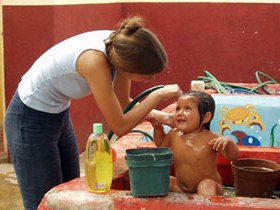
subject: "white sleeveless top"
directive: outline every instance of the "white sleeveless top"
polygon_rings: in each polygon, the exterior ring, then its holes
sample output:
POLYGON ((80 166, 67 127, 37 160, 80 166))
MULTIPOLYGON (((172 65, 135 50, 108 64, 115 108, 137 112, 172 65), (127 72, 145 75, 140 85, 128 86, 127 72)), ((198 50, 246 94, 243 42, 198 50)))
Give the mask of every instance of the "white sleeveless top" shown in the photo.
POLYGON ((65 40, 52 47, 39 57, 27 72, 23 76, 18 86, 18 90, 19 96, 23 103, 29 107, 33 108, 33 109, 49 113, 59 113, 67 109, 70 105, 72 98, 77 99, 89 95, 91 92, 90 87, 86 80, 76 71, 76 65, 77 59, 83 51, 90 49, 94 49, 102 52, 106 55, 104 39, 108 38, 112 31, 106 30, 101 30, 99 31, 93 31, 80 34, 65 40))

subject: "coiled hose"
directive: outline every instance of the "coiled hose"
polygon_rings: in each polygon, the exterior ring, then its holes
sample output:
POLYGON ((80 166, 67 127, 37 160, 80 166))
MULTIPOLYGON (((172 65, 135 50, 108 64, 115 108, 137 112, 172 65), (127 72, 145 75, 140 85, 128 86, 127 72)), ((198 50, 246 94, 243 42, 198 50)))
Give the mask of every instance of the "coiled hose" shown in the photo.
POLYGON ((249 94, 261 94, 265 93, 271 95, 273 95, 273 93, 265 87, 268 84, 279 84, 273 78, 263 72, 257 71, 255 73, 256 78, 259 84, 255 87, 254 88, 250 88, 235 84, 218 81, 211 73, 206 70, 205 69, 204 74, 206 76, 199 76, 198 79, 203 81, 206 83, 205 86, 207 88, 211 88, 215 89, 218 93, 222 94, 226 93, 249 94), (263 82, 261 81, 260 76, 264 77, 269 80, 263 82), (257 90, 261 88, 262 88, 263 92, 257 90))
MULTIPOLYGON (((159 86, 155 86, 146 90, 141 93, 125 108, 123 112, 124 114, 131 110, 134 106, 135 105, 141 100, 148 95, 154 91, 160 88, 162 88, 165 86, 163 85, 157 85, 159 86)), ((130 131, 130 133, 135 132, 141 133, 145 135, 147 137, 152 141, 153 139, 153 137, 148 133, 144 131, 136 129, 134 129, 130 131)), ((110 130, 107 136, 110 141, 113 135, 114 134, 112 130, 110 130)), ((119 139, 117 137, 117 139, 115 141, 119 139)))

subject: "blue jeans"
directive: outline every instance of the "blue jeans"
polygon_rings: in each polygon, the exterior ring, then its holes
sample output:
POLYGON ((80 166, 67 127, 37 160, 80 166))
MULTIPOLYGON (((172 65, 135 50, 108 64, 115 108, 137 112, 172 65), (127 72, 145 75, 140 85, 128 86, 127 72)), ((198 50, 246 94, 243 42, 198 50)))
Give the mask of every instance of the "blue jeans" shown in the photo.
POLYGON ((69 113, 69 109, 57 114, 51 114, 35 110, 23 104, 19 97, 16 91, 5 114, 5 128, 9 151, 14 165, 24 205, 26 210, 36 210, 45 193, 58 184, 71 180, 80 176, 79 165, 79 157, 77 143, 69 113))

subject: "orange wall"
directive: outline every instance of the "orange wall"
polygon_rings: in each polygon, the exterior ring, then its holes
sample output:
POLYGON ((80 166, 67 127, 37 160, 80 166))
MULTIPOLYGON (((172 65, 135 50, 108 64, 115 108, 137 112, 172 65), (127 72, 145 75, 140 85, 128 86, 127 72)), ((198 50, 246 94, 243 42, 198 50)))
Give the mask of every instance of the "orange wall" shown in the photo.
MULTIPOLYGON (((277 22, 280 18, 280 4, 236 3, 112 3, 108 4, 66 5, 62 6, 3 6, 4 57, 5 69, 5 83, 6 104, 8 105, 21 77, 40 54, 54 44, 68 37, 85 31, 99 29, 111 29, 123 16, 139 14, 148 19, 148 26, 157 33, 165 46, 169 56, 169 65, 165 72, 159 76, 156 82, 149 84, 133 84, 133 95, 135 96, 149 87, 160 84, 177 83, 185 90, 189 89, 190 81, 202 75, 205 68, 222 81, 252 83, 256 82, 254 74, 257 70, 262 71, 271 76, 279 82, 280 78, 280 44, 279 40, 280 34, 280 26, 277 22)), ((73 122, 78 138, 80 151, 84 150, 87 137, 91 130, 91 122, 104 121, 92 97, 88 97, 84 99, 74 101, 71 109, 73 122)))

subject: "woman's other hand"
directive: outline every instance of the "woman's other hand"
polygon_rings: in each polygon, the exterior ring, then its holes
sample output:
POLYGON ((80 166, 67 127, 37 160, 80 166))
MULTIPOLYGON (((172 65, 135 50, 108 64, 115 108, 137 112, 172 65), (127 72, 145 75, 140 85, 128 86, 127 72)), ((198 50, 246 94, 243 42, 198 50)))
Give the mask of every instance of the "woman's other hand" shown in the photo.
POLYGON ((162 88, 159 89, 155 91, 156 93, 160 94, 161 98, 162 101, 169 100, 176 100, 182 93, 182 91, 178 84, 174 84, 170 85, 166 85, 162 88))

